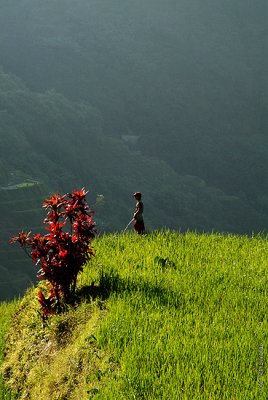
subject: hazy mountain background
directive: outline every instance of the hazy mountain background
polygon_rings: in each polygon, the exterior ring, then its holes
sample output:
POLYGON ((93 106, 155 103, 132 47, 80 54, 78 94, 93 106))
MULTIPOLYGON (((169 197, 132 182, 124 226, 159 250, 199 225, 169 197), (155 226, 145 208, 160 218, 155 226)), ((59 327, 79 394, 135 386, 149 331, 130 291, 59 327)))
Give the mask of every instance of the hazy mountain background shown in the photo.
POLYGON ((268 153, 267 118, 267 1, 173 0, 52 0, 0 0, 0 212, 1 216, 0 237, 0 300, 18 294, 35 278, 35 268, 21 250, 8 246, 8 238, 23 229, 41 230, 44 216, 41 207, 44 198, 57 191, 64 192, 84 186, 89 189, 89 203, 96 212, 95 216, 100 232, 123 230, 131 218, 134 204, 131 194, 138 190, 144 193, 146 227, 150 230, 166 226, 173 229, 246 233, 266 231, 268 223, 268 180, 267 175, 268 153))

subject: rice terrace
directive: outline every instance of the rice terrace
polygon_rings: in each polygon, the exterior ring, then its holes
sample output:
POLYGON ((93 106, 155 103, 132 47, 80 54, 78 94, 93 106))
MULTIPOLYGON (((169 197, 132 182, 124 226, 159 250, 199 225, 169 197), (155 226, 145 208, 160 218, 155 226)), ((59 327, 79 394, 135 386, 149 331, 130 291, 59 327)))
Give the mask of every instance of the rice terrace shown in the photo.
POLYGON ((0 396, 0 400, 268 400, 268 161, 267 0, 11 0, 0 0, 0 396))
POLYGON ((69 307, 62 314, 52 316, 42 325, 36 300, 36 289, 30 289, 22 299, 9 303, 2 303, 0 307, 1 333, 6 339, 4 355, 1 344, 2 377, 0 392, 3 399, 82 399, 122 400, 127 399, 166 400, 189 399, 267 399, 267 355, 268 335, 267 312, 267 237, 263 235, 243 236, 227 234, 200 234, 192 232, 181 233, 164 229, 141 236, 132 233, 103 235, 92 242, 95 256, 79 277, 75 307, 69 307))

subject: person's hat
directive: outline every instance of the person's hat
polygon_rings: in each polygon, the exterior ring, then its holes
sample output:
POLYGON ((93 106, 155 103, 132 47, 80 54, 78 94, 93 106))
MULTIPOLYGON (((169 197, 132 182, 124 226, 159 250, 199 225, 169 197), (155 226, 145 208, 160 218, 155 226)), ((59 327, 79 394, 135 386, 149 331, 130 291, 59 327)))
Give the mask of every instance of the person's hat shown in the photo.
POLYGON ((132 194, 134 195, 132 196, 137 197, 141 197, 142 196, 141 192, 136 192, 132 194))

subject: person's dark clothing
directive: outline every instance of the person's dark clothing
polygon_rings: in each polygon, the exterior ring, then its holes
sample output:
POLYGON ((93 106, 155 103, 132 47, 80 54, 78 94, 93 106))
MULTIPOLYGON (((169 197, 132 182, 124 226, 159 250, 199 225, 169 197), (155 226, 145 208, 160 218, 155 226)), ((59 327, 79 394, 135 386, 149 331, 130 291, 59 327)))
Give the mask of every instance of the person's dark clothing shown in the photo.
POLYGON ((143 217, 143 212, 144 208, 143 203, 142 201, 137 201, 136 206, 134 212, 134 217, 133 215, 134 221, 134 230, 139 234, 143 234, 145 230, 144 222, 143 217))
POLYGON ((144 234, 145 230, 144 221, 142 221, 134 220, 134 230, 139 234, 144 234))

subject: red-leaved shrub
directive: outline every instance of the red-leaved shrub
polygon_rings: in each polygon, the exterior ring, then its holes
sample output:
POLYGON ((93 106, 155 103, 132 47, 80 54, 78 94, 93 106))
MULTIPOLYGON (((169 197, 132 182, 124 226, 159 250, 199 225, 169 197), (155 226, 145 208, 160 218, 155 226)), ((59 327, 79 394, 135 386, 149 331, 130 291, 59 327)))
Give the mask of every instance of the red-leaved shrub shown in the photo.
POLYGON ((77 275, 83 269, 83 265, 90 259, 93 253, 90 243, 96 233, 95 228, 95 224, 92 220, 93 213, 88 206, 86 199, 87 192, 83 187, 81 190, 70 193, 63 196, 57 193, 45 200, 43 207, 48 212, 44 222, 47 226, 48 233, 44 235, 38 234, 32 236, 30 232, 20 232, 18 236, 11 239, 10 243, 19 242, 22 248, 31 256, 32 262, 39 266, 37 277, 48 282, 48 297, 40 290, 38 294, 38 300, 41 306, 42 314, 45 317, 61 310, 63 303, 71 300, 76 288, 77 275))

